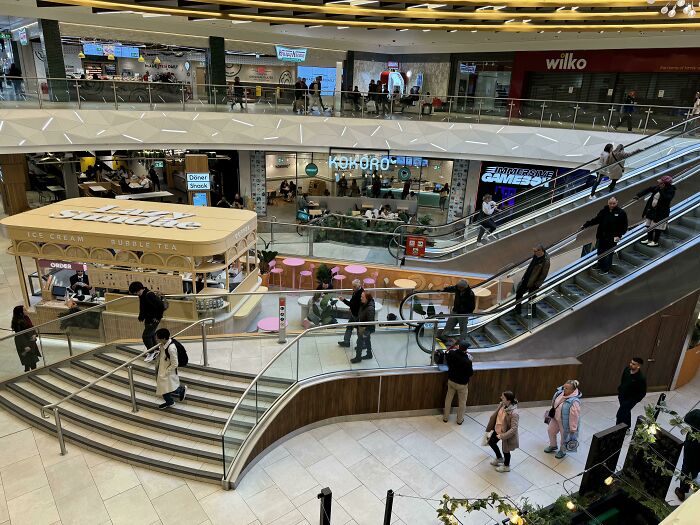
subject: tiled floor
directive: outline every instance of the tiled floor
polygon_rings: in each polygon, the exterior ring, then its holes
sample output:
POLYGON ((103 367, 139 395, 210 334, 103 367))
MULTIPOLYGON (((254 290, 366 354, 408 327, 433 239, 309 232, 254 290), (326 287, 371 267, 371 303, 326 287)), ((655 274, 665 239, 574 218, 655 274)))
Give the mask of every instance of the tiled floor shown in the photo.
MULTIPOLYGON (((30 427, 6 412, 0 412, 0 525, 154 524, 173 525, 315 525, 319 518, 319 503, 316 496, 324 486, 333 490, 332 524, 337 525, 375 525, 381 522, 387 489, 396 491, 393 522, 397 525, 437 524, 435 509, 443 493, 458 497, 475 497, 497 492, 546 506, 563 493, 562 482, 571 477, 565 488, 572 491, 578 488, 592 434, 613 424, 617 404, 614 398, 583 399, 582 449, 560 460, 543 452, 547 437, 541 419, 544 406, 521 409, 520 448, 513 453, 511 473, 499 474, 490 465, 490 448, 479 446, 489 412, 470 412, 463 425, 444 424, 439 415, 330 423, 302 433, 273 448, 247 473, 235 491, 224 491, 214 484, 200 483, 117 462, 70 444, 67 456, 59 456, 56 438, 30 427)), ((690 384, 668 395, 669 405, 683 414, 700 399, 700 375, 690 384)), ((497 516, 492 511, 458 515, 461 524, 490 525, 497 516)), ((656 402, 657 394, 647 396, 647 403, 656 402)), ((678 504, 670 491, 667 501, 678 504)))

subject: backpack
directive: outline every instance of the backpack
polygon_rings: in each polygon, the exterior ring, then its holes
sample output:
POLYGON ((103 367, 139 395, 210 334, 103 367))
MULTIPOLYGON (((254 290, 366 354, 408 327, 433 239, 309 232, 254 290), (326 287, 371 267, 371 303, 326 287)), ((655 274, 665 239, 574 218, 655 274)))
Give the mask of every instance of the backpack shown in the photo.
POLYGON ((159 292, 154 292, 155 294, 161 302, 162 303, 163 311, 166 311, 169 307, 169 303, 167 297, 163 294, 159 292))
POLYGON ((184 346, 179 341, 175 339, 171 339, 171 342, 176 346, 178 357, 178 367, 186 367, 189 360, 188 355, 184 346))

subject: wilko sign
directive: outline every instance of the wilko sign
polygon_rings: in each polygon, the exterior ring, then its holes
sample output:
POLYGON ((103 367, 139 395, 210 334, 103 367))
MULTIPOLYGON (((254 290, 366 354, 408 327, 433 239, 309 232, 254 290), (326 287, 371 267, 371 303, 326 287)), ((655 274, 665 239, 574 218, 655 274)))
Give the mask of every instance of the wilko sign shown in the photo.
POLYGON ((573 53, 562 53, 559 58, 546 58, 546 66, 548 70, 584 70, 587 65, 587 60, 583 58, 576 58, 573 53))

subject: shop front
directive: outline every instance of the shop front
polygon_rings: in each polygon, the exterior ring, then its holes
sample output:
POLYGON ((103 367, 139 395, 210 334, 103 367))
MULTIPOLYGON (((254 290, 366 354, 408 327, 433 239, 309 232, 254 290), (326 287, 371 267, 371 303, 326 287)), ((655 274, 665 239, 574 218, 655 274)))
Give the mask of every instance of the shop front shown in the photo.
POLYGON ((252 270, 256 243, 257 220, 254 212, 141 201, 136 206, 109 199, 80 198, 66 200, 5 218, 0 221, 12 243, 10 250, 15 258, 25 305, 35 307, 35 324, 52 321, 67 312, 66 299, 74 299, 81 308, 107 303, 101 317, 103 340, 114 340, 140 333, 141 324, 138 320, 138 298, 127 295, 129 283, 140 280, 147 288, 168 295, 192 294, 170 301, 165 317, 172 327, 184 326, 203 317, 215 317, 221 330, 225 330, 236 309, 235 301, 219 296, 233 290, 245 292, 256 288, 258 280, 257 270, 252 270), (24 275, 35 267, 37 282, 29 284, 34 293, 30 296, 24 275))

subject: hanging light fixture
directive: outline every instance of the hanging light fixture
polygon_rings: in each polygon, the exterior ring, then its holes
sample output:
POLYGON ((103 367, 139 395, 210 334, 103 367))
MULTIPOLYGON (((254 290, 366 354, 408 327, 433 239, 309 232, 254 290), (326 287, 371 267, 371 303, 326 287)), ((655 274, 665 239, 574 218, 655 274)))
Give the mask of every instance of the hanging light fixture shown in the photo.
POLYGON ((138 59, 139 64, 140 63, 144 63, 145 61, 144 57, 141 54, 138 59))
POLYGON ((78 57, 81 59, 84 59, 85 57, 85 55, 83 51, 82 50, 78 53, 78 57))
POLYGON ((667 14, 669 12, 669 8, 667 4, 666 6, 662 7, 660 11, 662 15, 663 14, 667 14))
POLYGON ((157 55, 156 57, 153 62, 154 62, 155 65, 159 65, 161 62, 161 61, 157 55))

